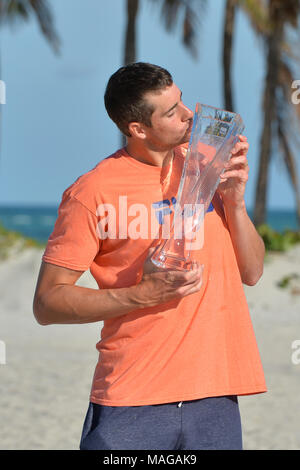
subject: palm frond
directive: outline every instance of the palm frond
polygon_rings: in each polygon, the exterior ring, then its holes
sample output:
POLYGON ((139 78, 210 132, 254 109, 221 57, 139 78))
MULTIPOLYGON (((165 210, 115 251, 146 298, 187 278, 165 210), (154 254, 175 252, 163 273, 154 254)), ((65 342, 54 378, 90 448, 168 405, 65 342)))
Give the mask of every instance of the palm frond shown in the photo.
POLYGON ((183 3, 179 0, 163 0, 161 6, 161 17, 167 31, 173 31, 177 23, 179 9, 181 8, 181 3, 183 3))
POLYGON ((161 19, 167 32, 173 32, 176 28, 181 14, 183 19, 181 26, 182 34, 182 41, 184 45, 189 51, 193 57, 197 57, 197 45, 196 41, 200 27, 200 22, 201 14, 203 14, 208 0, 152 0, 152 2, 161 5, 161 19))
POLYGON ((237 4, 243 9, 250 21, 253 29, 258 35, 263 36, 267 35, 270 30, 270 26, 268 10, 266 2, 263 0, 236 0, 237 4))
POLYGON ((29 0, 30 4, 35 15, 37 19, 41 30, 43 34, 47 39, 53 48, 56 53, 59 53, 60 41, 54 27, 54 23, 53 16, 48 4, 47 0, 29 0))
POLYGON ((198 22, 194 12, 189 6, 186 6, 182 32, 182 39, 183 43, 190 51, 193 57, 196 58, 198 53, 196 41, 197 37, 197 32, 199 22, 198 22))
POLYGON ((7 22, 12 24, 20 20, 26 21, 29 17, 29 13, 28 8, 24 0, 0 0, 0 15, 1 23, 7 22))
POLYGON ((271 7, 273 7, 284 20, 284 24, 289 24, 295 28, 297 28, 298 22, 298 16, 299 12, 300 4, 299 0, 271 0, 271 7))
POLYGON ((59 51, 60 41, 55 29, 53 17, 49 6, 47 0, 0 0, 0 14, 1 24, 6 23, 13 24, 19 21, 28 21, 31 15, 35 15, 37 19, 40 28, 43 34, 57 54, 59 51))

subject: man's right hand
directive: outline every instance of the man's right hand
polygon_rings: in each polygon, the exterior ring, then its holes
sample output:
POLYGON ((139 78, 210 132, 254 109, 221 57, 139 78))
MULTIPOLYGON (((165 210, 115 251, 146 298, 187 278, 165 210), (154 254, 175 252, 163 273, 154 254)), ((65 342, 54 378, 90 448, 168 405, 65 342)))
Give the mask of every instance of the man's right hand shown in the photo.
POLYGON ((142 280, 136 287, 137 289, 136 294, 138 303, 142 306, 139 308, 145 308, 154 306, 173 300, 181 298, 199 291, 202 285, 202 281, 203 265, 199 265, 197 262, 193 263, 192 269, 188 271, 183 271, 159 268, 156 267, 151 261, 151 256, 153 253, 153 249, 151 249, 145 262, 142 280))

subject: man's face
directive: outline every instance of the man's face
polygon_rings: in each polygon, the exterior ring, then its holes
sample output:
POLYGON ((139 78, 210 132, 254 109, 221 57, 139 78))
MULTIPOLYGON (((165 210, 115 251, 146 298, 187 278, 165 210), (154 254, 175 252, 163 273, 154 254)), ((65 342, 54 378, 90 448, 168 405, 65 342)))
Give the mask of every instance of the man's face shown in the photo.
POLYGON ((145 130, 147 146, 153 150, 169 150, 181 144, 188 142, 191 134, 193 119, 193 112, 184 105, 181 98, 182 94, 178 87, 174 84, 158 92, 150 92, 145 95, 145 99, 154 109, 151 119, 152 127, 143 126, 145 130))

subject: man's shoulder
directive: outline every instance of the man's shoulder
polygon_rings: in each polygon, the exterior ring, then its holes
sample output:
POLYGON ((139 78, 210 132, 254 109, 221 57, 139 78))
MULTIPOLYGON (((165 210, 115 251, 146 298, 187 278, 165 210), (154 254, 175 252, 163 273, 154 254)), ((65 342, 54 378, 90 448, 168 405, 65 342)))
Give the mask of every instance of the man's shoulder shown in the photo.
POLYGON ((77 188, 84 186, 89 186, 95 184, 103 183, 107 182, 108 178, 114 174, 117 169, 121 164, 121 158, 123 155, 122 148, 114 153, 104 158, 97 163, 92 169, 81 175, 69 186, 68 190, 76 192, 77 188))
POLYGON ((92 169, 81 175, 68 187, 65 190, 63 194, 63 199, 68 198, 74 198, 88 207, 92 205, 93 206, 101 192, 110 186, 112 178, 116 173, 120 174, 121 158, 123 154, 122 149, 120 149, 97 163, 92 169))

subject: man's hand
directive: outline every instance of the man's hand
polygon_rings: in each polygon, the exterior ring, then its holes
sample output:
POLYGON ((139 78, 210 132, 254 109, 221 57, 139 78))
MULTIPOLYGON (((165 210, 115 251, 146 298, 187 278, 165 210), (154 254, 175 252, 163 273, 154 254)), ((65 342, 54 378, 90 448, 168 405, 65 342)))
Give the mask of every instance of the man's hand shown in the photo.
POLYGON ((232 156, 225 166, 225 171, 221 176, 219 185, 217 191, 221 196, 225 206, 229 206, 239 208, 244 208, 244 198, 246 185, 248 178, 249 167, 248 166, 247 156, 249 145, 247 141, 247 137, 240 135, 239 140, 231 151, 232 156))
POLYGON ((221 195, 224 205, 226 218, 240 273, 242 282, 248 285, 255 285, 260 278, 263 272, 264 255, 265 251, 264 244, 248 215, 244 199, 246 185, 248 178, 249 166, 248 168, 247 154, 249 147, 246 137, 240 135, 239 140, 232 150, 232 156, 226 165, 226 169, 221 178, 217 191, 221 195))
POLYGON ((138 289, 136 293, 138 302, 141 308, 145 308, 155 306, 173 300, 181 298, 199 291, 202 285, 202 280, 203 266, 195 262, 191 270, 189 271, 180 271, 168 269, 158 268, 151 262, 151 257, 153 253, 154 249, 150 249, 149 254, 144 264, 144 268, 142 280, 137 287, 138 289))

